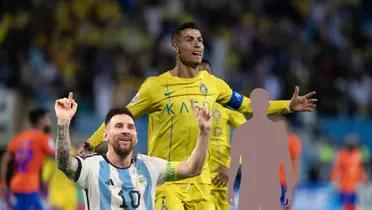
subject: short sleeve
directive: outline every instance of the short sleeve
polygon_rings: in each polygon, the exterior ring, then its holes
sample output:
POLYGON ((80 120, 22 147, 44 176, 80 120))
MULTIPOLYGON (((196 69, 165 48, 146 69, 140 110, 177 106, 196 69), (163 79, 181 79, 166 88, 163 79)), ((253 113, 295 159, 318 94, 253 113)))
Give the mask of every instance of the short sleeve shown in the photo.
POLYGON ((154 96, 152 93, 153 85, 154 85, 152 81, 153 81, 154 77, 150 77, 142 84, 137 93, 131 101, 127 106, 127 107, 131 112, 133 116, 137 118, 138 117, 144 115, 144 114, 152 112, 154 108, 154 96))
POLYGON ((244 96, 237 92, 233 91, 229 85, 224 81, 216 77, 214 77, 215 82, 216 86, 219 91, 219 96, 218 94, 217 102, 225 106, 227 106, 242 113, 246 114, 250 114, 253 112, 252 111, 249 105, 250 103, 250 99, 244 96))
POLYGON ((76 174, 73 181, 77 183, 80 186, 85 189, 89 188, 88 187, 88 181, 89 169, 89 165, 87 160, 82 158, 78 156, 75 156, 75 157, 78 162, 78 168, 76 174))
MULTIPOLYGON (((229 105, 230 100, 232 97, 233 92, 229 85, 225 82, 222 80, 218 78, 213 76, 213 78, 215 82, 216 87, 219 92, 217 100, 217 102, 221 103, 223 105, 229 105)), ((239 103, 239 105, 238 108, 240 105, 239 103)))

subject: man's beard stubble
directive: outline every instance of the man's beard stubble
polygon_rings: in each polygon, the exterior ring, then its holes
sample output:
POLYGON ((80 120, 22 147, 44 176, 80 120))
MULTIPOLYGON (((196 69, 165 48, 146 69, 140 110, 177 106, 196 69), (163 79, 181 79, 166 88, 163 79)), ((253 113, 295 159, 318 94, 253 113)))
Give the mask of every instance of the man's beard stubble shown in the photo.
POLYGON ((128 149, 124 149, 120 148, 120 144, 118 143, 117 143, 113 145, 114 152, 121 158, 123 159, 127 157, 134 148, 134 145, 131 143, 129 148, 128 149))

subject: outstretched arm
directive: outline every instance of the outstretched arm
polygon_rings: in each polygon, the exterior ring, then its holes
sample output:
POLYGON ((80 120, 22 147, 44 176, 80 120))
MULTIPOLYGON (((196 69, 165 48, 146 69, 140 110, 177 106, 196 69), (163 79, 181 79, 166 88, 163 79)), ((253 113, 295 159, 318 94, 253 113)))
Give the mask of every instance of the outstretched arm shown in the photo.
POLYGON ((210 133, 211 123, 211 115, 207 108, 203 107, 197 109, 191 100, 191 106, 195 115, 197 121, 199 126, 200 132, 198 140, 196 145, 190 157, 186 161, 180 162, 176 169, 176 179, 182 179, 200 175, 204 164, 207 152, 210 133))
MULTIPOLYGON (((269 104, 269 108, 267 112, 268 115, 274 115, 283 114, 291 112, 312 112, 316 107, 317 99, 312 97, 314 97, 316 93, 317 92, 313 91, 304 95, 299 95, 299 88, 300 87, 296 86, 293 94, 291 99, 289 100, 270 100, 269 104)), ((245 97, 243 98, 242 104, 238 110, 243 113, 248 114, 252 114, 252 111, 249 105, 250 103, 250 99, 245 97)))
POLYGON ((78 162, 70 153, 71 147, 71 143, 69 131, 70 122, 75 113, 77 109, 77 103, 73 100, 73 95, 70 91, 68 98, 64 98, 56 100, 55 105, 55 110, 57 118, 57 134, 56 157, 57 166, 69 179, 74 180, 76 177, 78 166, 78 162))
MULTIPOLYGON (((300 87, 296 86, 292 98, 289 100, 271 100, 269 108, 267 112, 268 115, 275 115, 287 113, 292 112, 301 112, 312 111, 316 107, 317 99, 314 97, 317 92, 313 91, 304 95, 299 95, 299 88, 300 87)), ((232 90, 227 83, 220 79, 216 78, 216 84, 220 94, 217 99, 218 102, 224 105, 226 105, 244 114, 252 114, 252 110, 250 107, 250 99, 232 90)))

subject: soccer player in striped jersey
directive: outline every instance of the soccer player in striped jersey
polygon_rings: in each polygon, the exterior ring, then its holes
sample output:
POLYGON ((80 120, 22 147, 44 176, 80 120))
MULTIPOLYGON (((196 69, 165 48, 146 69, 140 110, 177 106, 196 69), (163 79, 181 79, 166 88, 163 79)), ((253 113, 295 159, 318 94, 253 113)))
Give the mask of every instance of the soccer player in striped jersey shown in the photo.
MULTIPOLYGON (((179 161, 186 160, 190 155, 196 143, 198 132, 197 125, 190 110, 189 102, 192 98, 200 106, 205 106, 211 111, 217 103, 228 106, 244 114, 252 113, 249 106, 250 100, 234 91, 222 80, 210 74, 206 71, 200 71, 200 66, 203 56, 204 48, 202 35, 197 25, 193 23, 185 23, 176 29, 172 34, 172 41, 171 46, 176 58, 176 67, 158 76, 148 78, 142 85, 136 95, 127 107, 135 118, 147 114, 149 115, 148 132, 148 155, 172 161, 179 161)), ((178 210, 187 209, 214 209, 210 193, 211 182, 208 164, 206 161, 201 175, 191 179, 186 179, 179 182, 169 182, 158 188, 156 198, 156 209, 165 208, 178 210)), ((268 114, 281 114, 296 111, 310 111, 315 107, 316 99, 312 98, 316 92, 309 93, 303 96, 299 96, 299 90, 297 86, 291 100, 271 101, 268 114)), ((103 123, 85 144, 94 147, 103 142, 104 125, 103 123)))
POLYGON ((167 181, 172 181, 192 177, 200 174, 204 163, 207 151, 211 124, 211 116, 208 110, 203 106, 196 108, 194 102, 191 100, 191 107, 194 114, 194 121, 198 126, 199 134, 197 142, 195 147, 189 158, 185 161, 175 162, 170 162, 159 158, 138 154, 134 154, 133 150, 137 142, 137 135, 133 117, 131 113, 125 108, 111 109, 106 116, 105 123, 104 139, 108 142, 108 152, 104 155, 95 155, 84 158, 71 156, 69 152, 71 148, 71 143, 69 135, 69 128, 70 122, 77 109, 77 104, 74 100, 71 92, 68 97, 56 100, 55 106, 55 110, 57 118, 57 140, 56 159, 58 168, 64 172, 67 177, 77 182, 85 191, 87 202, 86 209, 100 209, 104 210, 129 209, 152 210, 154 206, 155 187, 167 181))

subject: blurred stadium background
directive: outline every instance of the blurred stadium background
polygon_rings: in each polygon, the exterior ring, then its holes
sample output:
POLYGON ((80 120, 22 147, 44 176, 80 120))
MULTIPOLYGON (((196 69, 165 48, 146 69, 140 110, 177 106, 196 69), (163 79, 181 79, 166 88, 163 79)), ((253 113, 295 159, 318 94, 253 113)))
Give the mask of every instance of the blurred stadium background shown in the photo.
MULTIPOLYGON (((173 67, 174 61, 169 47, 171 30, 179 23, 192 20, 201 26, 205 44, 205 57, 211 62, 214 73, 229 83, 233 88, 247 95, 253 88, 262 87, 268 91, 271 99, 290 99, 295 85, 299 85, 302 93, 313 90, 317 90, 318 108, 314 113, 290 114, 292 130, 301 137, 303 148, 300 186, 295 195, 294 210, 339 210, 335 189, 329 184, 330 168, 336 152, 346 139, 354 138, 359 140, 366 169, 371 178, 372 115, 372 0, 262 0, 258 1, 248 0, 150 0, 2 0, 0 4, 0 144, 3 151, 13 135, 27 127, 27 113, 32 107, 43 106, 52 111, 55 99, 73 90, 79 104, 79 112, 73 126, 75 146, 81 144, 97 128, 109 107, 127 104, 146 77, 161 73, 173 67)), ((360 187, 360 209, 372 209, 372 187, 360 187)), ((137 150, 146 153, 147 118, 138 119, 140 139, 137 150)))

